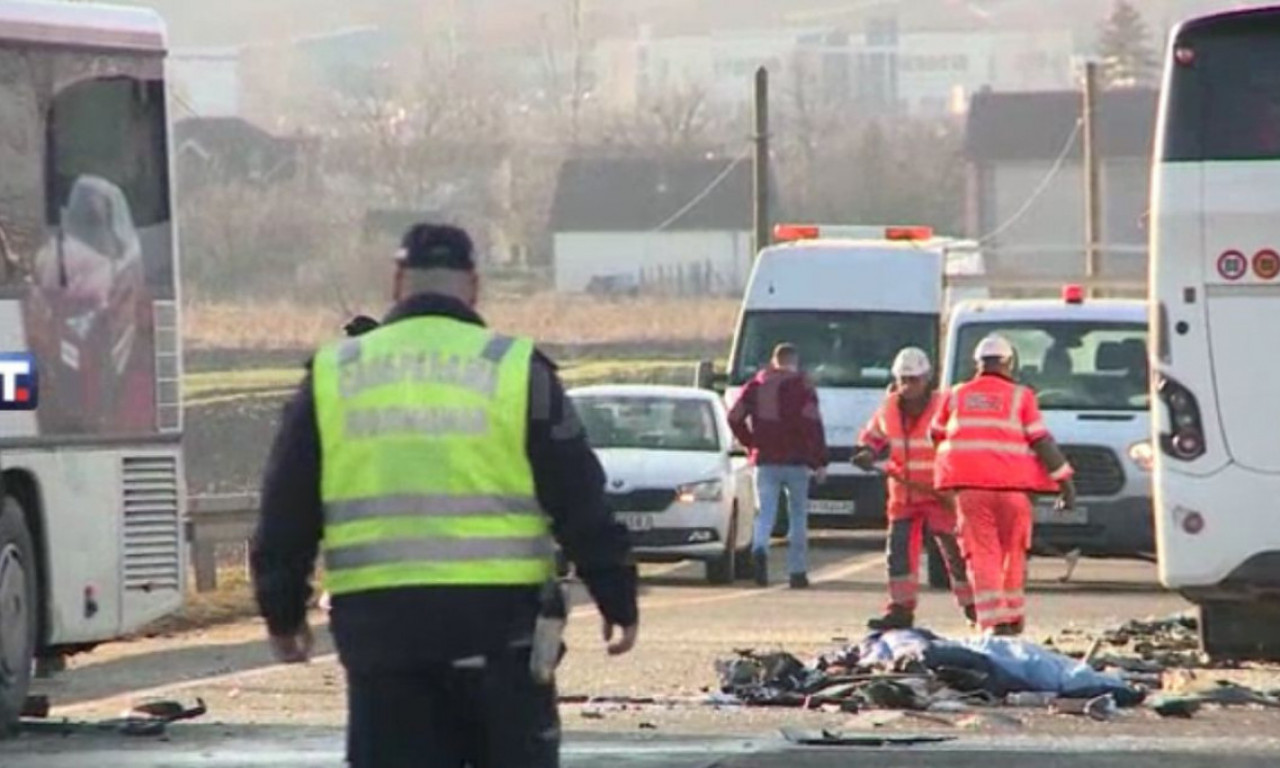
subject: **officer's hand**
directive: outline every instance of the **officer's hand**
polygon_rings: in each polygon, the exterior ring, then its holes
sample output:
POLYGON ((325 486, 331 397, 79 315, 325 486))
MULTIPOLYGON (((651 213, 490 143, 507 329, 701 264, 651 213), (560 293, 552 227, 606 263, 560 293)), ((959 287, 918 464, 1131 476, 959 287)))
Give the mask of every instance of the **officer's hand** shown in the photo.
POLYGON ((874 467, 875 459, 874 453, 868 448, 864 447, 860 447, 854 453, 852 457, 852 463, 856 466, 864 470, 869 471, 874 467))
POLYGON ((827 467, 822 467, 813 471, 813 478, 816 484, 820 484, 825 483, 827 476, 827 467))
POLYGON ((1060 495, 1055 503, 1055 510, 1060 511, 1069 511, 1074 509, 1076 500, 1076 493, 1074 483, 1070 480, 1066 480, 1060 484, 1060 495))
POLYGON ((607 645, 607 651, 609 655, 614 656, 622 655, 630 651, 635 646, 638 635, 638 622, 622 629, 621 635, 615 642, 613 638, 616 626, 605 619, 603 626, 603 637, 607 645))
POLYGON ((309 659, 313 646, 314 639, 308 624, 304 622, 300 629, 292 635, 270 636, 269 640, 273 656, 281 663, 290 664, 306 663, 309 659))

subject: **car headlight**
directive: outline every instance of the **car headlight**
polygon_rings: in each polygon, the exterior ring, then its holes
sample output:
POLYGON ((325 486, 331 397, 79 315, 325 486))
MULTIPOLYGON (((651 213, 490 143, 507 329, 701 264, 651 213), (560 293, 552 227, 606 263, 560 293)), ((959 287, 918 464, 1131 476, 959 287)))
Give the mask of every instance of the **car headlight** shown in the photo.
POLYGON ((1148 472, 1152 471, 1154 459, 1154 453, 1151 442, 1149 440, 1137 442, 1129 446, 1128 453, 1130 459, 1142 470, 1148 472))
POLYGON ((717 479, 684 485, 677 488, 677 500, 683 503, 720 501, 723 497, 723 481, 717 479))

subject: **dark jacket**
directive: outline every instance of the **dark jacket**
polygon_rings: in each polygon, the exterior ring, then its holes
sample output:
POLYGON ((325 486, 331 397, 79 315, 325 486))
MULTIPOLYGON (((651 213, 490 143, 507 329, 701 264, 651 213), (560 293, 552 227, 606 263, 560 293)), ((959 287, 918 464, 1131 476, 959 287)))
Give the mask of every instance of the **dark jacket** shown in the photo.
POLYGON ((740 443, 750 451, 751 461, 757 465, 804 465, 816 470, 828 464, 824 430, 816 391, 804 374, 771 367, 761 371, 745 385, 737 401, 730 410, 729 419, 731 428, 740 443))
MULTIPOLYGON (((605 476, 550 361, 538 352, 531 362, 528 452, 540 505, 552 519, 553 533, 606 619, 624 627, 637 621, 636 570, 630 562, 627 533, 608 513, 604 495, 605 476)), ((399 669, 499 651, 532 629, 537 609, 537 587, 427 587, 385 590, 332 597, 331 627, 343 665, 361 671, 399 669)), ((324 526, 320 493, 320 446, 309 370, 297 393, 285 407, 282 422, 270 454, 262 488, 262 511, 250 558, 259 608, 272 634, 288 634, 301 626, 312 591, 310 583, 324 526)), ((417 316, 443 316, 483 326, 481 318, 462 303, 444 296, 423 295, 409 298, 392 309, 384 323, 417 316)))

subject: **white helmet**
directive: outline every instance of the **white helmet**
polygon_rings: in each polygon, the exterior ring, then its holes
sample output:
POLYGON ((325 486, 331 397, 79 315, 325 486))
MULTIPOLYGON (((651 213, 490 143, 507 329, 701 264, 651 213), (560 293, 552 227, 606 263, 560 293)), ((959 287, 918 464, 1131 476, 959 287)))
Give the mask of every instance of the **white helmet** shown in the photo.
POLYGON ((895 378, 928 376, 932 367, 928 355, 922 350, 915 347, 906 347, 899 352, 893 362, 891 371, 895 378))
POLYGON ((975 349, 974 360, 980 362, 984 359, 993 358, 1004 360, 1011 360, 1015 354, 1012 346, 1004 337, 997 334, 991 334, 981 340, 975 349))

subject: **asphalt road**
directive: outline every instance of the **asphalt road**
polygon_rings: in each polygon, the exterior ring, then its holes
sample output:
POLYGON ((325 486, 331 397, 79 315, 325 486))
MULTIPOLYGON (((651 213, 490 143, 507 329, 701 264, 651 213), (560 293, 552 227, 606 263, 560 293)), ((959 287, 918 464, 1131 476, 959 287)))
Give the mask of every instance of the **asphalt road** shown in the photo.
MULTIPOLYGON (((839 713, 709 706, 702 700, 718 685, 713 664, 739 648, 785 648, 802 658, 863 636, 863 624, 883 603, 883 557, 877 537, 822 534, 813 543, 810 591, 793 591, 784 583, 761 589, 747 584, 708 587, 698 565, 645 567, 640 644, 632 654, 616 659, 605 656, 597 615, 579 590, 569 628, 570 651, 559 677, 561 695, 656 697, 656 703, 565 704, 561 711, 566 738, 565 765, 848 765, 852 749, 860 766, 913 766, 1173 766, 1213 764, 1219 768, 1280 764, 1280 744, 1256 741, 1260 734, 1280 734, 1280 715, 1270 711, 1208 709, 1190 720, 1161 719, 1149 710, 1125 710, 1111 723, 1021 709, 1002 719, 946 717, 927 721, 906 717, 868 724, 839 713), (947 740, 937 746, 798 749, 779 738, 783 728, 838 730, 897 737, 923 733, 947 740), (1158 751, 1179 751, 1167 759, 1158 751)), ((0 767, 113 765, 106 753, 129 754, 129 766, 340 765, 344 703, 343 676, 324 631, 310 665, 282 667, 271 662, 257 621, 186 634, 113 645, 75 659, 49 691, 56 707, 49 722, 0 747, 0 767), (208 714, 191 724, 171 726, 167 739, 122 736, 92 725, 117 717, 138 699, 159 697, 191 702, 198 696, 208 705, 208 714), (69 732, 57 725, 65 719, 78 724, 69 732)), ((1076 642, 1088 644, 1089 634, 1132 618, 1162 617, 1187 609, 1185 601, 1158 588, 1152 565, 1129 561, 1084 561, 1069 584, 1059 583, 1062 561, 1034 560, 1031 569, 1029 638, 1062 638, 1062 629, 1074 629, 1076 642)), ((946 636, 969 632, 948 594, 925 590, 919 622, 946 636)), ((1269 689, 1280 688, 1280 675, 1268 669, 1210 673, 1269 689)), ((778 549, 773 572, 782 574, 784 551, 778 549)))

